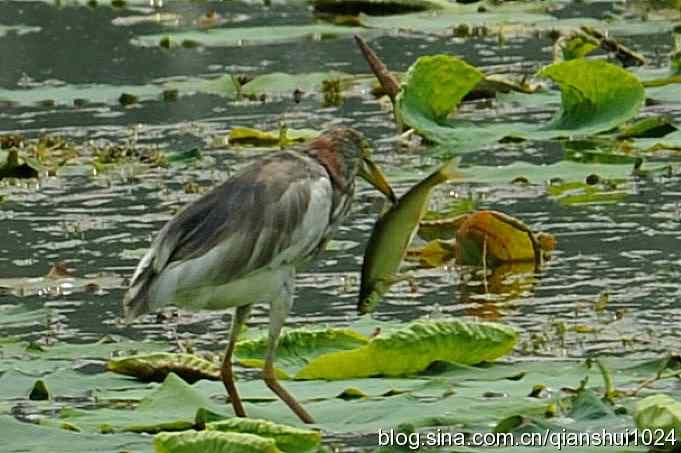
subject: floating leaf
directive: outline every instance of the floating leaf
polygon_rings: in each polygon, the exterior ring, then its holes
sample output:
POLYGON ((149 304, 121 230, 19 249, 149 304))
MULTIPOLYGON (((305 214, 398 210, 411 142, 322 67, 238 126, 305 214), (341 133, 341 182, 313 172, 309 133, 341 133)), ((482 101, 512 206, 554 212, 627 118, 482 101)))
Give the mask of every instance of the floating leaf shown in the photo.
MULTIPOLYGON (((231 408, 222 403, 214 402, 209 394, 203 394, 173 373, 169 373, 162 384, 152 389, 133 410, 123 411, 106 407, 96 411, 87 411, 68 408, 62 409, 59 415, 61 419, 74 423, 84 430, 89 431, 112 432, 138 432, 155 433, 165 430, 181 430, 193 428, 195 424, 195 416, 198 409, 203 408, 212 412, 226 416, 231 413, 231 408)), ((224 396, 224 389, 221 382, 216 384, 223 390, 219 393, 224 396)))
MULTIPOLYGON (((643 432, 647 431, 655 434, 653 441, 659 440, 668 450, 674 446, 678 446, 678 442, 681 437, 681 403, 668 395, 661 394, 657 394, 644 398, 636 403, 634 411, 634 419, 638 428, 643 432)), ((663 446, 655 444, 656 447, 663 446)))
POLYGON ((501 167, 491 166, 473 166, 461 168, 465 180, 469 182, 488 183, 510 183, 517 178, 524 178, 531 184, 542 184, 553 178, 560 178, 567 181, 584 181, 588 176, 595 174, 605 179, 630 177, 633 172, 633 165, 625 164, 587 164, 565 160, 549 164, 535 164, 524 162, 515 162, 501 167))
MULTIPOLYGON (((5 329, 24 326, 35 326, 44 325, 47 315, 48 310, 44 307, 33 310, 28 309, 26 305, 14 305, 4 304, 0 306, 0 328, 5 329)), ((6 290, 1 285, 0 290, 6 290)))
MULTIPOLYGON (((444 8, 432 11, 395 15, 360 15, 360 22, 362 26, 369 28, 392 30, 408 30, 422 33, 453 32, 461 36, 470 36, 476 33, 485 34, 495 29, 501 30, 507 34, 527 34, 533 29, 533 25, 544 28, 550 28, 558 26, 559 22, 552 16, 544 13, 541 5, 529 3, 509 5, 490 2, 471 2, 466 4, 458 3, 449 3, 444 8), (485 12, 480 12, 480 7, 484 8, 485 12)), ((585 19, 592 23, 592 19, 585 19)))
POLYGON ((0 180, 4 178, 17 178, 21 179, 38 178, 39 172, 36 167, 20 159, 17 149, 10 149, 7 155, 7 160, 0 168, 0 180))
POLYGON ((3 436, 3 451, 9 453, 29 452, 60 453, 118 453, 125 451, 145 452, 149 450, 149 440, 134 434, 120 434, 115 436, 99 434, 73 432, 65 429, 18 421, 13 416, 5 415, 0 415, 0 431, 3 436))
POLYGON ((172 166, 176 166, 185 165, 189 163, 195 162, 203 159, 203 155, 199 148, 192 148, 192 149, 185 151, 172 152, 165 155, 165 161, 172 166))
POLYGON ((295 376, 299 379, 344 379, 374 376, 396 376, 419 372, 425 369, 434 361, 448 361, 466 364, 472 364, 493 360, 509 352, 513 347, 517 334, 512 328, 503 325, 490 323, 470 323, 457 320, 449 321, 422 321, 414 322, 403 328, 386 334, 381 334, 371 339, 367 345, 353 350, 325 354, 313 360, 295 376))
POLYGON ((636 138, 659 138, 678 130, 673 124, 673 118, 669 115, 659 115, 650 117, 640 120, 629 126, 621 128, 617 138, 618 140, 636 138))
POLYGON ((585 57, 594 50, 600 47, 600 43, 593 38, 581 33, 562 36, 554 43, 554 61, 558 62, 563 61, 576 59, 585 57))
POLYGON ((617 126, 632 118, 637 114, 645 99, 644 88, 640 81, 631 73, 619 67, 601 60, 592 60, 578 59, 551 65, 543 69, 540 74, 554 81, 562 89, 561 110, 544 129, 566 130, 579 131, 580 133, 604 131, 617 126))
POLYGON ((438 239, 435 239, 420 247, 409 249, 407 253, 407 259, 416 260, 423 266, 430 267, 438 267, 454 259, 456 255, 456 242, 438 239))
POLYGON ((107 362, 107 370, 124 375, 131 376, 146 382, 163 382, 169 373, 175 373, 187 382, 192 383, 202 379, 221 380, 220 368, 211 362, 191 354, 158 352, 160 353, 146 354, 112 359, 107 362))
POLYGON ((445 8, 449 6, 449 2, 441 0, 362 0, 354 1, 350 4, 343 0, 312 0, 312 4, 317 11, 334 13, 341 12, 348 14, 356 14, 361 11, 366 13, 391 14, 399 14, 411 12, 445 8))
POLYGON ((222 453, 282 453, 277 447, 274 440, 250 434, 219 432, 221 431, 196 431, 191 430, 177 433, 165 432, 157 434, 154 438, 154 446, 157 453, 195 453, 199 452, 222 453))
POLYGON ((238 92, 238 83, 233 76, 228 74, 217 78, 206 79, 204 78, 190 78, 182 80, 177 80, 169 81, 163 84, 164 90, 174 89, 183 94, 202 93, 219 95, 230 99, 235 98, 238 92))
MULTIPOLYGON (((467 217, 467 214, 462 214, 457 216, 449 218, 443 218, 435 220, 423 220, 419 223, 418 236, 423 239, 428 241, 441 240, 450 240, 455 238, 456 232, 467 217)), ((447 245, 442 244, 443 248, 448 248, 447 245)))
POLYGON ((335 71, 329 72, 320 72, 301 74, 289 74, 277 72, 258 76, 241 87, 241 93, 245 95, 256 96, 264 95, 275 96, 292 96, 295 90, 299 90, 303 92, 321 92, 324 81, 339 80, 348 80, 352 78, 347 74, 335 71))
POLYGON ((461 225, 456 234, 457 244, 457 262, 461 264, 478 265, 485 262, 490 266, 495 266, 502 263, 529 261, 539 263, 541 259, 541 251, 532 231, 519 220, 499 212, 493 211, 480 211, 469 215, 461 225))
POLYGON ((443 145, 438 153, 452 153, 475 150, 484 144, 494 142, 503 138, 524 139, 548 139, 567 135, 596 133, 609 130, 635 117, 645 98, 643 86, 634 75, 621 68, 603 61, 579 59, 550 65, 542 70, 540 74, 555 81, 561 89, 561 109, 548 124, 538 126, 526 123, 477 125, 460 122, 444 123, 448 114, 483 76, 477 69, 451 56, 420 57, 409 70, 396 104, 396 115, 402 124, 412 128, 429 140, 443 145))
POLYGON ((568 182, 570 183, 553 184, 548 187, 548 193, 563 205, 606 204, 612 204, 620 202, 630 194, 627 190, 618 190, 607 183, 603 185, 590 184, 581 182, 568 182))
POLYGON ((168 34, 154 34, 138 36, 131 41, 135 45, 149 47, 155 47, 164 43, 163 47, 179 47, 191 43, 193 48, 197 45, 212 47, 235 47, 281 43, 313 38, 320 39, 328 39, 360 33, 362 29, 354 27, 343 27, 326 24, 310 24, 306 25, 288 25, 253 27, 242 27, 222 28, 183 32, 168 34))
POLYGON ((47 100, 56 105, 72 105, 76 102, 86 101, 96 103, 118 104, 122 95, 132 96, 139 101, 159 98, 163 90, 161 86, 152 84, 136 86, 124 85, 119 86, 99 84, 69 85, 53 85, 39 86, 28 89, 8 89, 0 88, 0 100, 6 101, 22 105, 40 104, 47 100))
POLYGON ((132 26, 149 23, 160 24, 166 26, 178 25, 182 18, 179 14, 172 13, 157 12, 153 14, 122 16, 117 17, 112 20, 112 25, 119 26, 132 26))
POLYGON ((273 439, 280 450, 285 453, 302 453, 312 451, 316 451, 321 441, 321 435, 319 431, 296 428, 289 426, 274 423, 270 421, 245 418, 232 418, 206 424, 206 431, 232 432, 253 434, 259 436, 273 439))
MULTIPOLYGON (((280 337, 277 349, 277 367, 295 373, 316 357, 324 354, 353 349, 368 343, 368 338, 348 328, 330 328, 328 329, 297 329, 285 331, 280 337)), ((243 340, 238 342, 235 349, 235 355, 239 358, 241 365, 262 367, 262 361, 265 357, 269 340, 267 335, 255 340, 243 340)))
POLYGON ((302 142, 310 140, 318 136, 321 132, 311 129, 291 129, 285 128, 285 133, 283 137, 280 131, 265 131, 253 128, 237 127, 230 130, 229 135, 229 143, 234 145, 249 146, 260 146, 269 147, 302 142))
POLYGON ((483 79, 484 75, 474 67, 457 58, 446 55, 420 57, 409 69, 401 85, 401 90, 396 99, 395 111, 398 119, 402 124, 413 128, 431 140, 438 141, 438 132, 449 114, 461 101, 465 95, 483 79))
POLYGON ((633 167, 640 158, 635 156, 620 153, 611 151, 604 151, 600 148, 592 149, 583 149, 573 141, 564 142, 565 154, 565 159, 585 164, 600 164, 629 165, 633 167))

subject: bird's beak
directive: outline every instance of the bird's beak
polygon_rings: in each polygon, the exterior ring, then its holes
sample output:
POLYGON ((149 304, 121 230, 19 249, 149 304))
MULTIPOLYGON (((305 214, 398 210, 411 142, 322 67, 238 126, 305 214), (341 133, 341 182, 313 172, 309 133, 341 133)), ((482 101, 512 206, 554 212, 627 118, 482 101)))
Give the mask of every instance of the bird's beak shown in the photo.
POLYGON ((358 175, 364 179, 375 188, 386 196, 392 203, 396 203, 397 199, 393 191, 384 174, 378 166, 368 157, 363 157, 359 168, 358 175))

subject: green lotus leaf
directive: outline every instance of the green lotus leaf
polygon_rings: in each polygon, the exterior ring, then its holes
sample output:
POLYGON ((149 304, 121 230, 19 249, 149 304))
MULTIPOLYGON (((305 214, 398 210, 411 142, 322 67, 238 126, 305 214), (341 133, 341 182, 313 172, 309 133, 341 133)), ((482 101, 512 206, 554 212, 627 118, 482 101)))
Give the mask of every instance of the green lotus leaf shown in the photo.
POLYGON ((396 116, 403 126, 410 127, 429 140, 443 146, 436 153, 471 151, 509 136, 517 140, 534 139, 549 139, 562 136, 592 134, 609 130, 633 118, 638 112, 645 98, 643 85, 633 74, 615 65, 602 61, 578 59, 550 65, 539 74, 554 81, 561 89, 561 109, 550 122, 539 126, 527 123, 494 123, 482 126, 460 121, 446 121, 448 115, 468 92, 484 77, 480 71, 458 59, 444 55, 420 57, 407 73, 395 106, 396 116))
POLYGON ((236 81, 234 76, 228 74, 220 77, 207 79, 208 78, 191 78, 169 81, 163 84, 163 88, 167 90, 173 89, 184 94, 187 93, 200 93, 213 94, 229 98, 235 98, 238 90, 236 81))
POLYGON ((652 441, 658 440, 669 449, 678 444, 681 434, 681 403, 668 395, 661 394, 657 394, 644 398, 636 403, 634 413, 634 419, 638 427, 642 433, 648 432, 654 434, 652 441))
POLYGON ((127 433, 114 436, 99 434, 75 432, 71 430, 19 421, 8 415, 0 415, 0 432, 2 436, 2 451, 8 453, 30 452, 35 453, 119 453, 123 451, 138 452, 151 452, 149 439, 135 434, 127 433))
POLYGON ((452 320, 450 321, 420 321, 414 322, 403 328, 374 337, 367 345, 353 350, 325 354, 313 360, 295 376, 299 379, 344 379, 374 376, 397 376, 423 371, 434 361, 447 361, 465 364, 473 364, 496 359, 510 352, 514 345, 517 335, 514 329, 504 325, 493 323, 477 323, 452 320))
POLYGON ((585 57, 595 50, 599 48, 600 44, 594 39, 583 34, 575 34, 575 35, 559 39, 554 45, 554 59, 560 61, 572 60, 585 57))
POLYGON ((212 431, 242 433, 246 433, 268 438, 274 439, 277 447, 284 453, 302 453, 317 449, 321 440, 321 436, 320 432, 306 429, 302 429, 275 423, 265 420, 245 418, 231 418, 206 424, 206 431, 212 431))
MULTIPOLYGON (((368 341, 367 337, 347 328, 331 328, 327 329, 295 329, 286 331, 280 336, 277 352, 276 366, 282 369, 285 374, 294 374, 317 356, 334 352, 349 350, 365 345, 368 341)), ((248 366, 262 367, 268 344, 269 338, 265 335, 255 340, 243 340, 238 342, 235 349, 235 355, 239 358, 241 365, 248 366)))
POLYGON ((663 137, 679 129, 673 125, 673 118, 669 115, 659 115, 642 119, 626 127, 622 127, 616 139, 647 138, 658 138, 663 137))
POLYGON ((257 96, 263 95, 278 96, 292 96, 295 90, 300 90, 303 92, 321 92, 324 81, 339 80, 348 80, 352 77, 342 72, 332 71, 330 72, 320 72, 301 74, 290 74, 277 72, 273 73, 260 75, 245 84, 241 88, 241 93, 246 95, 257 96))
POLYGON ((551 197, 556 199, 563 206, 581 205, 610 204, 615 204, 625 199, 632 191, 614 189, 610 190, 604 187, 594 185, 590 185, 582 182, 571 182, 548 186, 548 192, 551 197))
POLYGON ((245 127, 235 127, 230 130, 229 135, 229 141, 230 145, 271 147, 283 144, 298 143, 310 140, 318 136, 321 132, 311 129, 285 129, 285 134, 282 138, 281 130, 273 131, 266 131, 258 129, 245 127))
POLYGON ((592 133, 604 131, 617 126, 631 119, 637 114, 645 99, 644 87, 633 74, 617 66, 601 60, 577 59, 550 65, 542 70, 539 74, 554 81, 562 90, 561 109, 551 122, 542 128, 546 130, 573 131, 580 133, 592 133))
POLYGON ((250 434, 214 431, 196 431, 190 430, 177 433, 165 432, 157 434, 154 438, 154 446, 157 453, 195 453, 199 452, 212 453, 282 453, 277 447, 274 440, 250 434))
POLYGON ((303 25, 290 25, 218 28, 204 30, 180 32, 170 34, 166 33, 143 35, 133 38, 132 44, 145 47, 177 47, 181 46, 188 47, 204 46, 209 47, 237 47, 249 45, 259 45, 288 42, 307 39, 315 37, 332 38, 339 36, 347 36, 361 32, 362 28, 352 27, 344 27, 327 24, 307 24, 303 25))
POLYGON ((396 101, 396 113, 401 122, 407 125, 416 126, 424 119, 440 124, 444 123, 451 111, 460 103, 464 96, 480 82, 485 76, 474 67, 455 57, 444 55, 420 57, 409 69, 401 85, 401 90, 396 101))

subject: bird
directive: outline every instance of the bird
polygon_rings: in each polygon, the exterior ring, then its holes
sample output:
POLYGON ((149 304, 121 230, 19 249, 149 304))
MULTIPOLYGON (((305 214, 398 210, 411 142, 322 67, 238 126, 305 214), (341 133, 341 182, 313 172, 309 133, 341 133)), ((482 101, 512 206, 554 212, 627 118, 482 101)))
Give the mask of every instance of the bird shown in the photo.
POLYGON ((122 302, 124 319, 129 322, 141 315, 169 304, 190 310, 219 310, 234 307, 230 331, 221 366, 221 378, 237 417, 245 417, 246 413, 235 385, 231 359, 239 333, 255 303, 269 304, 269 328, 263 375, 266 384, 304 423, 315 423, 303 406, 276 380, 274 369, 277 342, 293 301, 296 271, 321 253, 336 229, 348 216, 354 196, 356 176, 362 177, 394 203, 395 196, 381 169, 372 160, 370 144, 360 131, 347 127, 337 127, 324 132, 311 142, 261 158, 185 207, 164 225, 138 264, 122 302))

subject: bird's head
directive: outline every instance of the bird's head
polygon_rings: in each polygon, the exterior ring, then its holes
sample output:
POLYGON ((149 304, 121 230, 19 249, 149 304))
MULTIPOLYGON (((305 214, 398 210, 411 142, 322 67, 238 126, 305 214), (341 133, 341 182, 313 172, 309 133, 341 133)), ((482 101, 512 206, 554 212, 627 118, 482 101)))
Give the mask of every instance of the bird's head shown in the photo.
POLYGON ((358 130, 351 128, 342 127, 326 131, 312 143, 312 147, 316 150, 319 160, 325 165, 331 176, 344 184, 349 184, 359 175, 393 202, 397 201, 395 195, 384 174, 371 158, 371 147, 365 137, 358 130))

